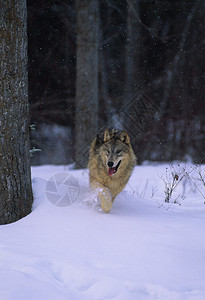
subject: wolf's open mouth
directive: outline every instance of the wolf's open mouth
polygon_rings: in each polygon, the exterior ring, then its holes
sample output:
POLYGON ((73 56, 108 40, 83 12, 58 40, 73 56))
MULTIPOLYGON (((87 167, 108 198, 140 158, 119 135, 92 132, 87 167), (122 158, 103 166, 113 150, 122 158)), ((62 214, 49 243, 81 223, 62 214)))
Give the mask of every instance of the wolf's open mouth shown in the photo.
POLYGON ((108 170, 108 172, 109 176, 110 176, 116 173, 118 169, 121 162, 121 159, 115 167, 110 167, 108 170))

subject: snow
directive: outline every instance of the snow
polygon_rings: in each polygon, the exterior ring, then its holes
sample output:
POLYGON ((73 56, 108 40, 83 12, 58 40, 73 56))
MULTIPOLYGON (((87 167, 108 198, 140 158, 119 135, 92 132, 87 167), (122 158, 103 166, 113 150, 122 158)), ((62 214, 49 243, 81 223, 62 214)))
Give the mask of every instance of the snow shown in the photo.
MULTIPOLYGON (((125 189, 117 196, 110 214, 106 214, 102 212, 94 194, 88 190, 88 170, 73 170, 67 166, 41 166, 32 168, 32 178, 34 197, 33 209, 31 214, 15 223, 0 227, 0 300, 68 300, 86 299, 147 300, 205 300, 205 240, 204 236, 205 206, 203 196, 192 182, 185 178, 180 182, 173 194, 171 203, 165 203, 164 182, 160 177, 167 178, 166 171, 173 170, 166 164, 151 164, 136 167, 125 189), (69 178, 75 178, 79 184, 79 189, 73 189, 77 196, 72 204, 66 204, 66 198, 57 201, 63 206, 54 205, 58 202, 51 202, 49 191, 51 182, 49 178, 57 178, 59 174, 65 174, 65 180, 56 185, 58 194, 62 193, 59 187, 64 184, 62 192, 66 193, 65 185, 69 178)), ((203 192, 203 186, 200 181, 196 181, 197 187, 203 192)), ((175 163, 174 170, 179 173, 182 167, 175 163)), ((193 168, 190 163, 187 169, 193 168)), ((193 178, 197 176, 196 172, 193 178)))

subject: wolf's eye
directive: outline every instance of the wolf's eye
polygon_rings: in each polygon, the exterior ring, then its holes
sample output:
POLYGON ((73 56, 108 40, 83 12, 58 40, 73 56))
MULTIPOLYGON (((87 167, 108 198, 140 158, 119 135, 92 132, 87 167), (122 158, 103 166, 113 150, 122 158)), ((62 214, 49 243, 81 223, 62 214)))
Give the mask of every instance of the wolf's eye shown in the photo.
POLYGON ((117 150, 116 153, 119 154, 122 152, 121 150, 117 150))
POLYGON ((110 152, 107 148, 106 151, 108 155, 110 152))

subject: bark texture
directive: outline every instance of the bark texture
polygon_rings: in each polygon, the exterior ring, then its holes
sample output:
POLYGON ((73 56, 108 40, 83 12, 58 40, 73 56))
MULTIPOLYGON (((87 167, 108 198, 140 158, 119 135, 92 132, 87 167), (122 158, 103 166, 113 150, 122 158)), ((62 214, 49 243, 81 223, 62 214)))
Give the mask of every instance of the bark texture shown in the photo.
POLYGON ((6 224, 16 221, 30 213, 33 198, 32 194, 30 170, 29 143, 29 118, 28 95, 27 57, 27 15, 26 0, 0 0, 0 51, 1 55, 0 68, 0 161, 0 224, 6 224))
POLYGON ((88 158, 89 146, 97 131, 98 125, 98 32, 99 24, 98 1, 94 0, 79 0, 77 4, 78 24, 77 51, 77 68, 76 91, 75 114, 75 157, 76 167, 81 168, 86 166, 88 158))

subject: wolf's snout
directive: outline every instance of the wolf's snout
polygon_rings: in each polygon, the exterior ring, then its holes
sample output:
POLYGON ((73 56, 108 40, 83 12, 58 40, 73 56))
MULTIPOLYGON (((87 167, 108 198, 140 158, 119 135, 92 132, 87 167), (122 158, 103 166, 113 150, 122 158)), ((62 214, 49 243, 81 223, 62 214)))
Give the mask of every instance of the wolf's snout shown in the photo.
POLYGON ((113 167, 114 163, 110 161, 107 163, 108 167, 111 167, 109 168, 113 167))

